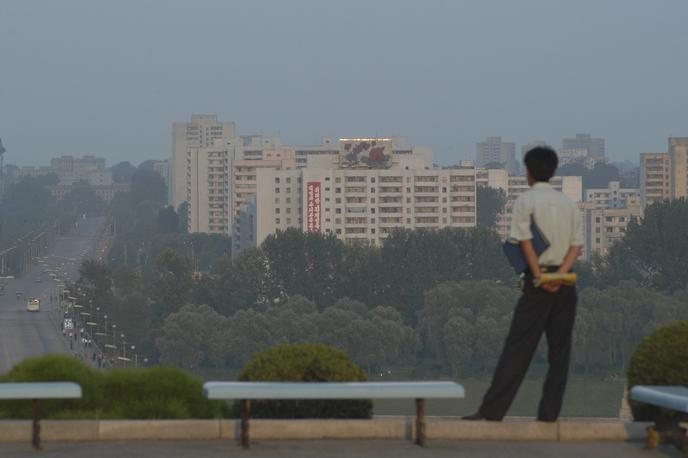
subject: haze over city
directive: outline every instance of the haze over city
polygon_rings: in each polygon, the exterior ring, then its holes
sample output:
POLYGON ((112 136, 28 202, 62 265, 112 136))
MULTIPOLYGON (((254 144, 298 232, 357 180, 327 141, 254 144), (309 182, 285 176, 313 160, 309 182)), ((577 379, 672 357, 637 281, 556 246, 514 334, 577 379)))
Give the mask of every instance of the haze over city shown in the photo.
POLYGON ((521 145, 540 138, 559 148, 561 139, 582 131, 607 140, 607 155, 613 160, 636 160, 641 152, 666 150, 666 137, 685 135, 685 76, 688 69, 688 30, 685 26, 688 4, 681 1, 529 1, 434 2, 366 1, 165 2, 7 1, 0 3, 0 135, 7 149, 6 162, 22 165, 48 163, 51 157, 63 154, 95 154, 114 162, 171 156, 170 123, 188 119, 190 113, 217 113, 221 119, 235 122, 241 134, 281 135, 284 144, 317 144, 323 136, 405 136, 412 144, 432 147, 436 163, 447 164, 474 157, 475 143, 493 135, 521 145))

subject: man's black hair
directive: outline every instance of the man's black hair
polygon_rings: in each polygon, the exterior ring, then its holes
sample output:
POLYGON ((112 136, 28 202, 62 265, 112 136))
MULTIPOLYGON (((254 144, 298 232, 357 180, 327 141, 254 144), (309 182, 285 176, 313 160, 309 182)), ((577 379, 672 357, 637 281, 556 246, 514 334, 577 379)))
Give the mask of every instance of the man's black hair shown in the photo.
POLYGON ((555 172, 558 165, 558 158, 556 152, 551 148, 547 146, 539 146, 531 149, 525 154, 524 161, 526 167, 536 182, 548 182, 555 172))

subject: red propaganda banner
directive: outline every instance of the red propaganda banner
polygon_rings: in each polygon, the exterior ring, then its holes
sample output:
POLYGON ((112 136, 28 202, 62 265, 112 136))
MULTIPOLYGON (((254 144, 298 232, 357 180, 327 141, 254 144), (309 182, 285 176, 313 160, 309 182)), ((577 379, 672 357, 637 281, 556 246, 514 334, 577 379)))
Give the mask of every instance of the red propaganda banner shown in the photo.
POLYGON ((321 183, 319 182, 307 182, 307 228, 308 232, 321 232, 321 183))

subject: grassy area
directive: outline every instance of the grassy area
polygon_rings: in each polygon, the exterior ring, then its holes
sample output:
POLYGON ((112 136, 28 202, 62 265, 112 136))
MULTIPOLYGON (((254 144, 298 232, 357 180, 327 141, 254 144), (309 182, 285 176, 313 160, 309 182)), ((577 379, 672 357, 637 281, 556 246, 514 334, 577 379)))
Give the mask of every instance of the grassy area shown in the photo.
MULTIPOLYGON (((588 378, 574 378, 569 380, 562 413, 563 417, 618 417, 624 386, 624 381, 606 381, 588 378)), ((466 380, 461 382, 466 390, 466 398, 462 400, 427 400, 426 405, 426 411, 427 415, 446 416, 460 416, 472 413, 476 410, 489 384, 490 380, 466 380)), ((542 380, 525 380, 508 414, 512 416, 535 417, 542 387, 542 380)), ((374 400, 374 415, 413 415, 415 407, 413 400, 385 400, 374 400)))

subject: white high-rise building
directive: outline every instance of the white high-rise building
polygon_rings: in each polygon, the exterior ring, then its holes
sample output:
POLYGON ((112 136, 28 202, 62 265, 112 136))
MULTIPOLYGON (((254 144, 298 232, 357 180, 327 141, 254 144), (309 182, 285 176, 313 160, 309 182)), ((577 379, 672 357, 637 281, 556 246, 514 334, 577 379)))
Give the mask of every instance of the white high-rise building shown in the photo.
POLYGON ((470 228, 476 225, 475 170, 473 162, 467 161, 455 167, 445 169, 427 168, 386 168, 382 169, 312 168, 289 170, 262 169, 258 171, 256 232, 258 244, 278 230, 297 228, 305 232, 332 234, 345 241, 365 241, 377 245, 395 229, 440 229, 445 227, 470 228))
POLYGON ((219 123, 216 115, 192 115, 191 123, 174 123, 172 128, 173 144, 172 156, 169 166, 170 203, 176 208, 187 200, 190 191, 189 184, 194 173, 189 168, 194 161, 192 156, 202 149, 213 149, 217 151, 233 151, 235 140, 235 128, 234 123, 219 123))

